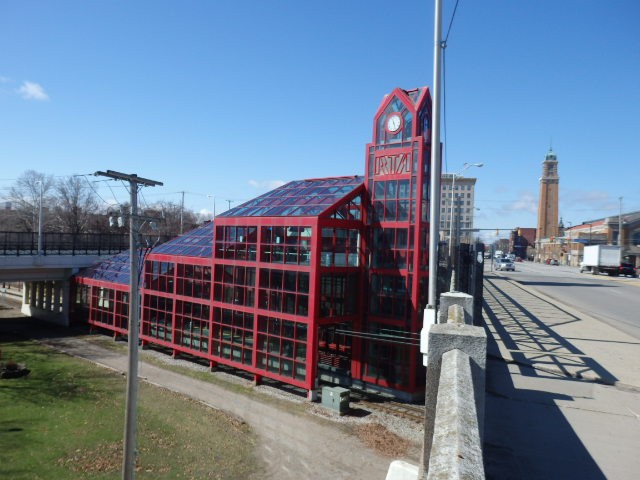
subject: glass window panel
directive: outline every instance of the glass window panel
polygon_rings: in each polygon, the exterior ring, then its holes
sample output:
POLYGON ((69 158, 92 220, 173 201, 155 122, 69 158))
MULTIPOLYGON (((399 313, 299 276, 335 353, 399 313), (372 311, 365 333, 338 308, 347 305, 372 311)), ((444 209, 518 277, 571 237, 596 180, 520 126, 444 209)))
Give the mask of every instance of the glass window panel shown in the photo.
POLYGON ((387 200, 389 199, 393 199, 397 198, 397 181, 394 180, 390 180, 386 182, 386 196, 387 200))
POLYGON ((385 182, 379 181, 381 182, 375 182, 374 185, 374 198, 380 200, 384 198, 385 186, 385 182))
POLYGON ((298 291, 301 292, 308 293, 309 291, 309 273, 303 272, 299 272, 298 275, 298 291))

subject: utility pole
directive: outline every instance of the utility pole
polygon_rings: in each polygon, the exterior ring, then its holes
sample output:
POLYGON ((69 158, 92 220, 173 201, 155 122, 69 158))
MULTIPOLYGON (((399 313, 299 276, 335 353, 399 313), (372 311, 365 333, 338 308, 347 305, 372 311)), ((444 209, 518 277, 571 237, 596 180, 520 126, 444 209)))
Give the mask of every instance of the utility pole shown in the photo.
POLYGON ((98 171, 93 174, 97 176, 103 176, 119 180, 128 181, 130 185, 131 204, 130 225, 130 281, 129 304, 128 349, 128 363, 127 386, 125 413, 124 449, 122 472, 122 480, 133 480, 135 475, 136 441, 136 421, 138 378, 138 349, 139 327, 139 257, 137 236, 139 232, 138 215, 138 192, 139 186, 162 186, 164 183, 139 177, 135 174, 125 174, 110 170, 104 172, 98 171))
POLYGON ((622 201, 623 197, 621 195, 619 198, 619 209, 618 230, 618 240, 617 242, 618 246, 622 245, 622 201))

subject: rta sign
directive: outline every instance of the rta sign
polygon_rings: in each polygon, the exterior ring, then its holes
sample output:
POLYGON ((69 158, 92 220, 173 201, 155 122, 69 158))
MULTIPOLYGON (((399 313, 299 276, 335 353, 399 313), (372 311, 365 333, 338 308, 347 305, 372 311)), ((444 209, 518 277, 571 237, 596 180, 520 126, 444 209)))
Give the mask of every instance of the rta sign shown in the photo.
POLYGON ((384 175, 403 174, 411 172, 411 153, 409 152, 392 155, 385 154, 387 155, 376 156, 374 159, 374 176, 384 175))

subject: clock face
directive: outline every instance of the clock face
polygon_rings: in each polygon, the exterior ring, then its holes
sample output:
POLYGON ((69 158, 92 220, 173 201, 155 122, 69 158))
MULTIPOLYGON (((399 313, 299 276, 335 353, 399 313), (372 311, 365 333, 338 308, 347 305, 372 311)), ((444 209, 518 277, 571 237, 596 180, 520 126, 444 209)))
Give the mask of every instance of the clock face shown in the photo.
POLYGON ((386 127, 389 132, 391 133, 395 133, 399 131, 401 127, 401 123, 402 123, 400 115, 396 114, 392 114, 387 120, 386 127))

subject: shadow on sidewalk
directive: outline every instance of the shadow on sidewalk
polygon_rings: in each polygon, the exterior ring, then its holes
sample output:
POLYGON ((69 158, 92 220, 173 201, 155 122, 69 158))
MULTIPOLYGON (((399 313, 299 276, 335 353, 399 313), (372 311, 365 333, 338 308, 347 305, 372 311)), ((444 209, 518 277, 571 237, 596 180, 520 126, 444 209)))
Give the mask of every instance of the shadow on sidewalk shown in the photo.
POLYGON ((558 325, 581 320, 551 303, 520 289, 507 288, 506 279, 485 276, 483 319, 487 331, 488 349, 484 444, 485 468, 487 479, 602 479, 606 478, 556 403, 558 401, 572 401, 585 394, 583 376, 594 375, 607 383, 615 381, 615 377, 590 357, 553 331, 547 324, 558 325))

